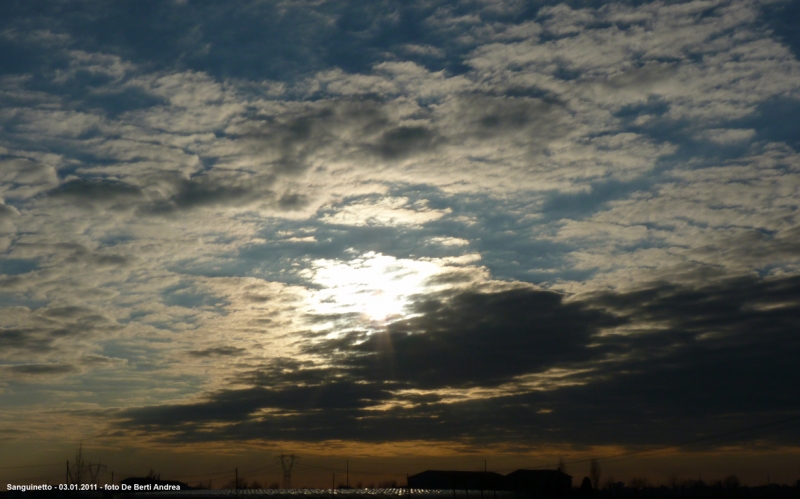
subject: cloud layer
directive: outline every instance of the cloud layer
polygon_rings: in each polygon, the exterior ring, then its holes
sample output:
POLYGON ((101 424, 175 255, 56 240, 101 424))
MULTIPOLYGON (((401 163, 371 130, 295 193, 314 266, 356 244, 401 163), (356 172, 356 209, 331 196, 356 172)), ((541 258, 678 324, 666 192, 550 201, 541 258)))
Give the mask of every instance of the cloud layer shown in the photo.
MULTIPOLYGON (((568 2, 462 1, 243 2, 222 6, 207 1, 164 1, 151 3, 11 3, 0 7, 0 396, 16 422, 43 411, 91 411, 93 430, 48 428, 39 415, 26 431, 44 441, 79 439, 83 430, 106 439, 167 439, 174 443, 260 440, 397 442, 426 439, 517 448, 551 445, 669 445, 696 436, 783 420, 797 414, 796 380, 800 180, 798 31, 790 27, 796 9, 786 1, 568 2)), ((795 429, 778 428, 709 444, 798 444, 795 429)))

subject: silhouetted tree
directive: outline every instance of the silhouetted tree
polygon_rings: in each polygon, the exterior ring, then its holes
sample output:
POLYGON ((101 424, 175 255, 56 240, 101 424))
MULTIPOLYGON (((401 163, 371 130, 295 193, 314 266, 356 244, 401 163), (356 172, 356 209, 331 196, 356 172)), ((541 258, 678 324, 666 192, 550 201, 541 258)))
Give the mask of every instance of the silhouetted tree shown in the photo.
POLYGON ((739 488, 741 484, 740 481, 736 475, 730 475, 723 480, 723 484, 725 488, 731 490, 735 490, 739 488))
POLYGON ((75 456, 74 461, 70 466, 70 473, 73 483, 80 485, 82 485, 86 476, 88 463, 85 462, 82 453, 82 442, 81 442, 75 456))
POLYGON ((557 470, 563 473, 567 473, 567 470, 566 465, 563 458, 559 458, 559 460, 557 470))
POLYGON ((633 477, 629 483, 629 487, 633 489, 643 489, 649 486, 647 479, 644 477, 633 477))
POLYGON ((590 477, 593 485, 595 489, 599 489, 600 485, 601 471, 599 463, 597 459, 593 458, 590 464, 590 477))
POLYGON ((247 480, 243 477, 239 477, 237 483, 237 479, 232 479, 222 488, 227 489, 246 489, 248 488, 247 484, 247 480), (237 486, 238 483, 238 487, 237 486))
POLYGON ((582 481, 580 487, 580 491, 581 495, 591 495, 593 491, 593 488, 591 480, 587 475, 582 481))

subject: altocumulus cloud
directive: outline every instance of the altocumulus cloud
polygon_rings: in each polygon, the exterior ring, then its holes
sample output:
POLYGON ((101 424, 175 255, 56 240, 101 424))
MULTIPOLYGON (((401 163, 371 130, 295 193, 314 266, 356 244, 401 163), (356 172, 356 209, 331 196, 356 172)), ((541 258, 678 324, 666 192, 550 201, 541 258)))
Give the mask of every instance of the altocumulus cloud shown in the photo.
MULTIPOLYGON (((241 2, 229 5, 166 1, 148 3, 6 2, 0 9, 0 361, 6 378, 0 394, 19 423, 46 406, 75 416, 90 402, 98 411, 83 414, 110 439, 136 434, 171 438, 173 442, 248 440, 399 442, 426 438, 509 446, 670 444, 684 436, 780 419, 797 412, 796 373, 800 186, 796 110, 800 108, 800 65, 790 3, 741 0, 585 4, 550 2, 241 2), (596 432, 584 423, 590 412, 596 432)), ((57 426, 37 423, 28 430, 50 439, 67 439, 57 426)), ((797 443, 797 435, 788 430, 767 435, 767 441, 797 443)))

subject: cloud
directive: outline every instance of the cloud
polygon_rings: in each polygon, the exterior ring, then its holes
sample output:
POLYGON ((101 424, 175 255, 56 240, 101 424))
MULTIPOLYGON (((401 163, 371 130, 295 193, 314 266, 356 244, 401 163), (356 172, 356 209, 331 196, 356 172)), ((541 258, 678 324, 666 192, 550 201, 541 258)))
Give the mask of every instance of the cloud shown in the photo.
MULTIPOLYGON (((691 437, 749 425, 767 418, 777 421, 796 406, 791 385, 798 369, 791 357, 775 358, 775 347, 794 352, 800 345, 793 336, 800 299, 800 283, 797 278, 761 280, 746 277, 698 288, 656 283, 637 292, 621 293, 605 292, 565 303, 558 294, 525 288, 482 295, 467 291, 446 302, 425 302, 418 304, 419 317, 396 323, 386 334, 357 339, 355 335, 319 342, 314 350, 328 361, 320 364, 281 359, 234 380, 253 385, 250 389, 223 389, 194 404, 133 409, 120 413, 120 427, 171 433, 178 441, 280 438, 293 440, 346 439, 373 441, 432 437, 473 442, 502 442, 513 447, 520 438, 535 446, 557 437, 578 445, 675 444, 691 437), (521 374, 547 372, 554 382, 532 390, 521 374), (550 369, 555 366, 571 366, 572 372, 550 369)), ((777 444, 794 433, 777 425, 772 432, 735 435, 688 446, 711 447, 765 438, 777 444)))
POLYGON ((139 188, 119 182, 107 182, 84 179, 77 179, 60 184, 62 185, 48 192, 48 196, 54 198, 68 198, 73 205, 79 205, 90 206, 95 203, 123 207, 128 202, 133 201, 142 194, 139 188))
POLYGON ((353 439, 371 442, 440 437, 465 442, 551 442, 642 444, 754 422, 796 409, 787 380, 797 378, 793 364, 798 252, 798 64, 791 34, 766 12, 775 9, 748 0, 579 4, 504 2, 359 2, 246 2, 222 6, 161 2, 134 9, 124 2, 100 11, 93 3, 47 6, 37 2, 0 5, 0 358, 10 376, 8 402, 27 411, 72 403, 101 405, 98 426, 116 410, 118 431, 170 432, 175 441, 245 439, 353 439), (38 379, 63 398, 50 397, 38 379))
POLYGON ((0 333, 0 342, 6 352, 17 350, 28 350, 32 352, 44 352, 53 348, 51 345, 53 341, 52 336, 43 335, 34 329, 4 328, 0 333))
POLYGON ((424 152, 432 147, 435 137, 431 131, 424 127, 416 127, 402 126, 385 132, 381 137, 376 148, 381 157, 389 160, 402 158, 420 151, 424 152))
POLYGON ((81 373, 81 369, 72 364, 60 363, 43 363, 41 364, 16 364, 0 366, 0 372, 4 372, 5 381, 4 385, 22 383, 30 385, 32 383, 52 383, 69 376, 73 376, 81 373))
POLYGON ((6 200, 24 200, 35 196, 56 186, 58 182, 55 170, 52 166, 22 158, 12 158, 0 162, 0 191, 6 200))
POLYGON ((7 367, 6 370, 13 374, 17 374, 35 376, 44 376, 61 375, 76 372, 77 370, 74 366, 63 364, 53 364, 49 365, 43 364, 29 364, 25 365, 18 365, 7 367))
POLYGON ((350 353, 346 365, 370 373, 367 377, 405 383, 411 388, 431 388, 489 386, 501 383, 521 374, 540 372, 562 363, 577 362, 601 354, 598 350, 581 350, 600 329, 617 323, 618 319, 596 311, 585 310, 578 304, 565 304, 557 293, 522 288, 496 293, 465 292, 448 299, 429 298, 415 304, 413 309, 419 316, 392 323, 385 333, 365 337, 357 333, 332 341, 329 346, 323 342, 310 347, 313 352, 350 353))
POLYGON ((326 212, 321 219, 325 223, 333 224, 363 226, 368 225, 385 225, 392 226, 421 224, 439 219, 450 211, 430 209, 424 201, 418 201, 412 204, 408 198, 402 197, 395 198, 391 197, 384 197, 379 199, 368 199, 361 202, 346 204, 331 214, 326 212))
POLYGON ((190 351, 189 354, 194 357, 203 357, 226 356, 234 356, 244 354, 247 349, 228 346, 226 347, 222 347, 210 348, 202 350, 198 350, 190 351))

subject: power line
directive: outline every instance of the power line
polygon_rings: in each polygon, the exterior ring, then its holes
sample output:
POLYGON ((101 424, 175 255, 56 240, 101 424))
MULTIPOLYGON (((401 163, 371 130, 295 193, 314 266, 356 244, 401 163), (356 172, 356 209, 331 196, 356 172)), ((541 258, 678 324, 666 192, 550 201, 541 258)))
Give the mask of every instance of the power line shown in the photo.
POLYGON ((330 471, 344 471, 344 469, 319 466, 303 464, 301 463, 297 463, 298 466, 309 468, 320 469, 330 471))
POLYGON ((233 470, 228 470, 230 471, 226 471, 211 473, 206 473, 191 475, 184 475, 180 474, 174 475, 184 478, 191 478, 202 477, 213 476, 233 474, 236 472, 233 470))
POLYGON ((16 480, 39 480, 44 479, 55 478, 57 479, 53 482, 58 482, 57 478, 61 476, 60 473, 59 474, 55 474, 43 475, 31 477, 24 477, 14 479, 16 480))
POLYGON ((39 467, 54 466, 58 465, 59 466, 63 465, 63 462, 59 462, 57 463, 50 463, 46 464, 32 465, 14 466, 0 467, 0 469, 17 469, 30 468, 39 467))
POLYGON ((248 474, 255 473, 257 472, 262 473, 273 470, 273 469, 277 469, 279 466, 278 464, 275 464, 264 467, 260 467, 251 469, 252 470, 248 470, 241 472, 244 474, 248 474))
MULTIPOLYGON (((235 470, 224 471, 211 473, 202 473, 190 475, 175 473, 171 475, 183 479, 187 479, 201 477, 211 477, 223 475, 230 475, 235 474, 235 470)), ((249 474, 259 472, 263 473, 278 468, 277 464, 254 468, 241 472, 244 474, 249 474)), ((138 475, 135 473, 125 473, 123 472, 118 474, 121 476, 127 475, 132 476, 138 475)), ((109 474, 112 471, 102 470, 101 473, 109 474)))
MULTIPOLYGON (((345 468, 338 468, 318 466, 297 463, 298 466, 309 468, 319 469, 328 471, 347 472, 348 470, 345 468)), ((379 472, 373 471, 357 470, 349 469, 350 473, 361 474, 384 475, 395 475, 400 474, 395 472, 379 472)))

